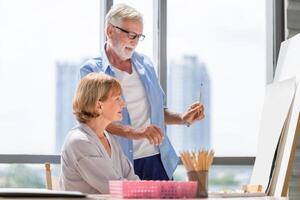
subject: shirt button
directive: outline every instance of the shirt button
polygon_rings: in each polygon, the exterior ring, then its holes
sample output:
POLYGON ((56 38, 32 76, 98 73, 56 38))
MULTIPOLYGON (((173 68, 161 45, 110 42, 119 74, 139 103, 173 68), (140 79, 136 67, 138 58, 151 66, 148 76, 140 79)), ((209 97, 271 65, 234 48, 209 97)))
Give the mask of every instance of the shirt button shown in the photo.
POLYGON ((134 150, 129 150, 130 153, 134 152, 132 151, 134 150))

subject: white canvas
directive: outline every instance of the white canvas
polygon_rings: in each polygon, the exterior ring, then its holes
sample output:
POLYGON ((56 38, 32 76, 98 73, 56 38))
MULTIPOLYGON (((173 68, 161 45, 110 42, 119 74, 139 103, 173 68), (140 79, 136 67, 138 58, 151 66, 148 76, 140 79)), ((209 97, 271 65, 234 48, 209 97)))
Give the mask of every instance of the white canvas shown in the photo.
POLYGON ((300 109, 300 89, 299 85, 298 85, 293 105, 291 112, 291 115, 289 123, 287 125, 286 132, 284 132, 285 136, 285 138, 282 158, 281 158, 280 162, 278 162, 279 166, 275 166, 278 167, 278 176, 277 181, 275 185, 275 191, 274 196, 279 197, 281 196, 283 190, 284 184, 285 179, 287 175, 288 166, 290 159, 290 158, 292 151, 292 147, 294 140, 295 136, 295 132, 298 120, 299 113, 300 109))
POLYGON ((286 119, 295 93, 295 89, 296 85, 295 78, 283 81, 270 84, 266 87, 266 91, 265 96, 263 109, 261 117, 257 151, 256 158, 251 179, 250 184, 259 184, 263 186, 263 191, 267 188, 273 160, 277 144, 286 119))
POLYGON ((278 59, 274 81, 280 81, 294 77, 296 77, 297 82, 300 81, 300 53, 299 55, 300 49, 300 34, 298 34, 293 37, 281 43, 280 51, 278 59))

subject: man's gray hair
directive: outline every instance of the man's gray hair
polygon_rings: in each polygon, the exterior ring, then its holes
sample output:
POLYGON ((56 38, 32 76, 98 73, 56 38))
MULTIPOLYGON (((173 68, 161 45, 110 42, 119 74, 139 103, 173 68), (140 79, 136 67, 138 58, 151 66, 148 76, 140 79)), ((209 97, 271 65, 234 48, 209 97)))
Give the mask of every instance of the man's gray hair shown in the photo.
POLYGON ((130 20, 139 21, 142 25, 143 23, 143 17, 141 13, 134 8, 125 4, 114 4, 109 11, 106 16, 105 23, 105 29, 107 28, 110 23, 114 25, 118 25, 120 23, 124 20, 130 20))

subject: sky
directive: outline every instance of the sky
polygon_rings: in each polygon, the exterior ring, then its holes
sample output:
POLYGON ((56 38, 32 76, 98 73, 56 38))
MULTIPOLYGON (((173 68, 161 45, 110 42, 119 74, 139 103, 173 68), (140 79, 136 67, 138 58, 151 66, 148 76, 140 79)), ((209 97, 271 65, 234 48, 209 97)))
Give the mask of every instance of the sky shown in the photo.
MULTIPOLYGON (((61 61, 73 63, 80 63, 83 58, 98 56, 100 49, 99 41, 100 5, 100 0, 53 0, 49 1, 29 0, 25 1, 17 0, 0 0, 0 90, 2 94, 0 100, 0 128, 1 132, 0 153, 53 153, 55 144, 55 63, 61 61)), ((212 143, 217 155, 234 155, 253 156, 256 152, 260 115, 262 109, 266 78, 265 2, 260 0, 202 0, 198 1, 188 0, 183 1, 173 0, 168 2, 168 60, 178 59, 185 55, 196 55, 207 67, 212 80, 211 113, 212 143)), ((137 50, 152 57, 153 53, 153 31, 153 8, 150 0, 119 0, 116 2, 125 2, 139 9, 144 14, 144 32, 147 38, 140 43, 137 50)))

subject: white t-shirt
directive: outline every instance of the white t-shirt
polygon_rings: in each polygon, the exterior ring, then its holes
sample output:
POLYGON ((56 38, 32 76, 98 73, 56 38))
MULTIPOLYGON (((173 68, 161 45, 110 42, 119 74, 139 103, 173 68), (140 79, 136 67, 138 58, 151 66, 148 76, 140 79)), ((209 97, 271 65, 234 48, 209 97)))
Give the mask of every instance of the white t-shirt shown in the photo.
MULTIPOLYGON (((128 110, 132 126, 136 128, 144 127, 150 124, 150 108, 145 92, 143 85, 134 67, 132 67, 132 72, 133 73, 129 74, 114 67, 113 67, 116 77, 120 82, 122 87, 123 93, 124 99, 125 97, 126 106, 128 110)), ((133 148, 134 152, 133 157, 135 159, 152 156, 160 153, 158 147, 149 143, 148 139, 144 138, 145 139, 133 140, 133 148)))

